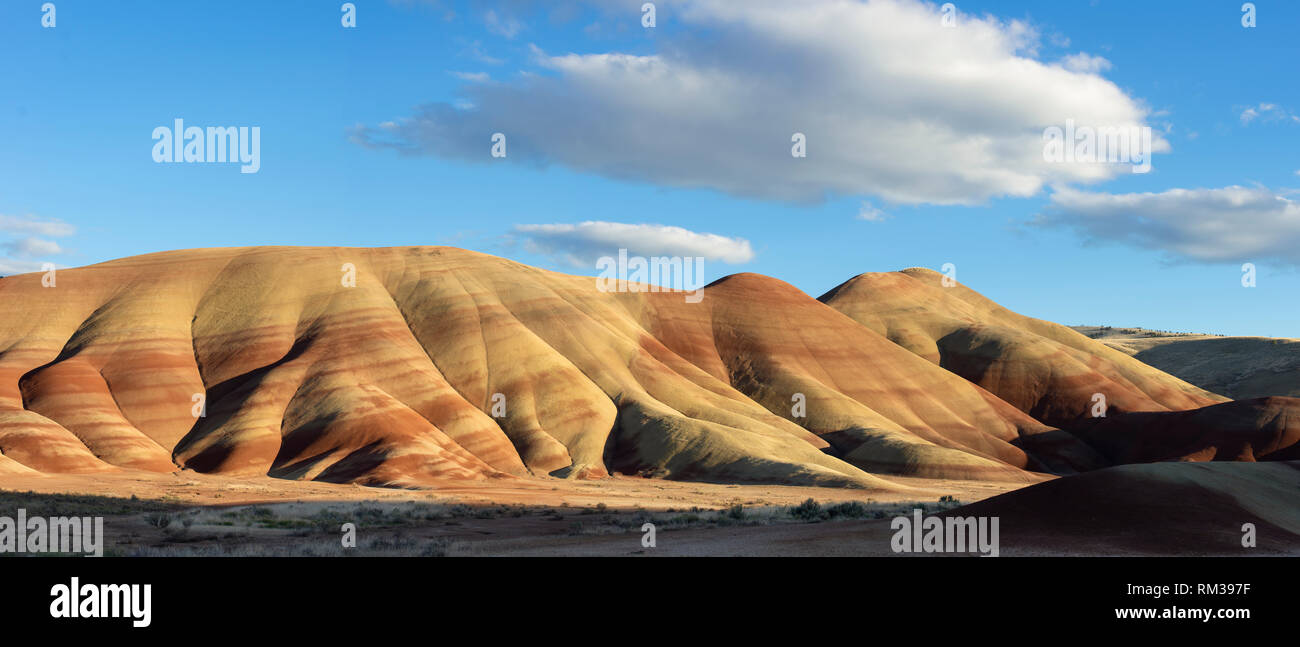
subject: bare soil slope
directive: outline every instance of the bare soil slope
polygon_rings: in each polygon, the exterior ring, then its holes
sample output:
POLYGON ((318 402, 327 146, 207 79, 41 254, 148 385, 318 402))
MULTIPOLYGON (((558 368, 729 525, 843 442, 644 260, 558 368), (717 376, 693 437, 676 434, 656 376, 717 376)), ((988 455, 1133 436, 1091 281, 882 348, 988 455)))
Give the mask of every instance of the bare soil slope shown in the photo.
POLYGON ((1296 401, 1270 402, 1266 412, 1232 416, 1235 432, 1201 432, 1191 454, 1172 452, 1189 441, 1154 422, 1131 434, 1070 432, 1095 425, 1085 417, 1094 392, 1108 396, 1111 428, 1132 428, 1118 419, 1131 411, 1180 412, 1224 401, 1064 327, 1013 314, 964 287, 942 288, 938 274, 921 270, 858 277, 818 300, 779 280, 754 274, 732 275, 707 286, 700 300, 672 291, 601 291, 595 279, 548 272, 489 255, 443 247, 402 248, 241 248, 165 252, 59 272, 49 288, 38 273, 0 279, 0 476, 192 469, 203 473, 406 487, 531 476, 599 478, 615 472, 681 480, 897 490, 903 487, 878 475, 1036 482, 1034 471, 1069 472, 1105 467, 1119 460, 1283 458, 1297 437, 1296 401), (1136 438, 1137 448, 1114 448, 1119 437, 1136 438))
POLYGON ((1206 335, 1160 333, 1141 329, 1081 326, 1075 329, 1151 366, 1209 390, 1234 399, 1249 399, 1272 396, 1300 397, 1300 339, 1256 337, 1230 337, 1206 335))
POLYGON ((202 472, 400 486, 534 474, 598 478, 612 471, 685 479, 891 489, 868 471, 941 477, 1035 480, 1021 469, 1038 464, 1012 441, 1051 429, 962 378, 926 362, 783 282, 755 275, 734 275, 707 288, 702 303, 690 303, 682 293, 599 292, 593 279, 552 273, 483 254, 450 248, 246 248, 166 252, 58 272, 56 286, 43 287, 39 273, 0 279, 0 469, 68 473, 137 469, 164 472, 183 466, 202 472))
POLYGON ((1221 402, 1225 399, 1147 365, 1067 327, 1013 313, 961 284, 943 285, 944 275, 928 269, 912 268, 899 272, 862 274, 827 292, 820 300, 917 355, 962 376, 1046 424, 1063 427, 1090 416, 1095 393, 1104 395, 1108 412, 1185 410, 1221 402))

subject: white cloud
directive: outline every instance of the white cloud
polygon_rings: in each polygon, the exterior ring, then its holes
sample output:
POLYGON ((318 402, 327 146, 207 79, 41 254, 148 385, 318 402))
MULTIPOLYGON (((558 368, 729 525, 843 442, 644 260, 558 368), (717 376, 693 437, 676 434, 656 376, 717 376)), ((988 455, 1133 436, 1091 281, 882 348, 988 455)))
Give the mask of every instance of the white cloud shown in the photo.
POLYGON ((75 233, 75 228, 71 225, 58 220, 36 218, 31 216, 17 217, 0 214, 0 232, 23 234, 31 234, 52 237, 66 237, 75 233))
POLYGON ((486 28, 491 32, 509 39, 513 39, 523 28, 523 24, 511 15, 498 14, 495 10, 488 10, 485 14, 484 19, 486 28))
POLYGON ((15 241, 5 242, 0 245, 11 254, 19 257, 28 258, 48 256, 62 253, 62 249, 57 242, 32 237, 28 237, 15 241))
MULTIPOLYGON (((490 133, 507 134, 510 161, 537 164, 554 163, 603 176, 680 187, 709 188, 740 196, 791 201, 817 201, 833 195, 877 196, 894 203, 972 204, 997 196, 1033 196, 1046 184, 1099 181, 1129 170, 1123 166, 1049 163, 1043 160, 1043 129, 1073 120, 1077 124, 1119 128, 1146 125, 1147 109, 1108 80, 1077 65, 1099 68, 1101 59, 1074 54, 1074 67, 1036 60, 1036 31, 1026 23, 963 15, 959 29, 944 28, 937 6, 912 0, 804 0, 664 0, 658 9, 683 29, 658 35, 659 53, 645 56, 619 53, 549 55, 536 50, 544 74, 526 74, 509 83, 471 85, 465 89, 471 111, 446 103, 427 104, 392 128, 358 127, 353 138, 363 145, 475 161, 490 161, 490 133), (791 158, 791 135, 798 131, 807 135, 807 158, 791 158)), ((1168 143, 1157 137, 1154 149, 1167 151, 1168 143)))
POLYGON ((490 81, 490 77, 488 73, 482 72, 473 73, 467 72, 451 72, 452 75, 464 81, 476 83, 485 83, 490 81))
POLYGON ((503 59, 489 55, 483 48, 481 41, 475 40, 459 53, 460 55, 467 57, 479 62, 491 65, 500 65, 505 62, 503 59))
POLYGON ((1065 56, 1061 62, 1063 67, 1068 70, 1075 72, 1093 74, 1108 70, 1112 67, 1110 61, 1100 56, 1092 56, 1084 52, 1080 52, 1075 54, 1065 56))
POLYGON ((863 202, 860 207, 857 218, 863 220, 874 222, 882 222, 890 217, 887 214, 869 202, 863 202))
POLYGON ((3 257, 0 257, 0 277, 42 271, 42 263, 37 261, 27 261, 3 257))
POLYGON ((0 241, 0 251, 5 252, 0 257, 0 275, 8 275, 39 271, 50 256, 61 254, 65 251, 57 242, 46 239, 73 235, 76 231, 75 227, 59 220, 38 218, 31 216, 17 217, 0 214, 0 233, 20 235, 17 239, 0 241))
POLYGON ((1265 102, 1255 106, 1247 107, 1241 110, 1240 117, 1242 125, 1248 125, 1253 121, 1258 120, 1262 123, 1281 122, 1300 123, 1300 117, 1292 113, 1284 107, 1277 104, 1265 102))
POLYGON ((529 251, 546 255, 578 267, 592 267, 597 259, 604 256, 617 256, 619 249, 626 249, 631 256, 653 257, 659 256, 701 257, 711 261, 719 261, 729 264, 739 264, 751 261, 755 255, 749 242, 741 238, 732 238, 710 233, 699 233, 675 226, 588 221, 577 224, 526 224, 514 226, 514 232, 522 236, 529 251))
POLYGON ((1107 194, 1061 189, 1053 193, 1049 207, 1039 217, 1039 223, 1074 227, 1095 239, 1119 241, 1165 252, 1177 258, 1207 262, 1235 262, 1271 259, 1300 265, 1300 204, 1262 187, 1230 186, 1216 189, 1173 189, 1158 193, 1107 194))

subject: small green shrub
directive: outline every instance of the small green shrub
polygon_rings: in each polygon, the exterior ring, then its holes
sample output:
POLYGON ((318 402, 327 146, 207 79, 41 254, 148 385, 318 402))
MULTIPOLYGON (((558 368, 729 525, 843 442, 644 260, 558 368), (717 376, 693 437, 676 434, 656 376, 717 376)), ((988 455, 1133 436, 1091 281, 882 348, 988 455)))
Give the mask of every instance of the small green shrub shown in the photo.
POLYGON ((823 512, 820 504, 813 499, 809 498, 797 506, 790 508, 790 514, 793 518, 805 521, 816 521, 821 519, 823 512))
POLYGON ((163 529, 167 528, 172 523, 172 515, 161 512, 150 512, 145 515, 145 519, 148 524, 156 528, 163 529))

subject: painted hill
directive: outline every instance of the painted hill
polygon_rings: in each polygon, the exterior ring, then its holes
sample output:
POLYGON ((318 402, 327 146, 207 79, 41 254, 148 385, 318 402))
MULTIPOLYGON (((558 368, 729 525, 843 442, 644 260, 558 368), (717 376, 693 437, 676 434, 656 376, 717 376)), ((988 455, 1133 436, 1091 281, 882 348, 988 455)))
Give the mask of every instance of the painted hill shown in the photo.
POLYGON ((1248 399, 1272 396, 1300 397, 1300 339, 1255 337, 1234 337, 1207 335, 1159 333, 1142 329, 1089 326, 1078 326, 1076 330, 1158 369, 1214 392, 1236 399, 1248 399))
POLYGON ((1193 410, 1174 412, 1141 412, 1089 419, 1071 429, 1074 434, 1102 453, 1111 464, 1163 461, 1213 461, 1300 460, 1300 400, 1281 396, 1228 402, 1193 410))
MULTIPOLYGON (((937 278, 919 271, 858 277, 819 301, 778 280, 753 274, 732 275, 707 287, 698 303, 679 292, 600 291, 594 279, 553 273, 492 256, 450 248, 246 248, 165 252, 59 272, 54 287, 43 287, 40 274, 0 278, 0 471, 87 472, 135 469, 165 472, 182 467, 202 472, 415 487, 446 479, 509 478, 534 474, 593 479, 614 472, 676 479, 881 488, 901 487, 872 473, 951 478, 1038 481, 1026 470, 1068 472, 1110 465, 1119 454, 1095 435, 1066 432, 1055 425, 1078 423, 1093 391, 1106 393, 1114 411, 1174 411, 1218 403, 1222 400, 1062 327, 1011 314, 970 291, 937 287, 937 278)), ((1260 432, 1294 443, 1290 416, 1260 432)), ((1299 401, 1281 400, 1279 412, 1289 413, 1299 401)))
POLYGON ((1021 410, 1052 426, 1068 426, 1091 416, 1095 393, 1104 396, 1109 415, 1131 411, 1169 411, 1195 408, 1222 402, 1226 399, 1182 381, 1062 325, 1027 317, 1007 310, 959 283, 944 287, 942 275, 929 269, 913 268, 899 272, 862 274, 824 294, 820 300, 924 359, 968 379, 1021 410))

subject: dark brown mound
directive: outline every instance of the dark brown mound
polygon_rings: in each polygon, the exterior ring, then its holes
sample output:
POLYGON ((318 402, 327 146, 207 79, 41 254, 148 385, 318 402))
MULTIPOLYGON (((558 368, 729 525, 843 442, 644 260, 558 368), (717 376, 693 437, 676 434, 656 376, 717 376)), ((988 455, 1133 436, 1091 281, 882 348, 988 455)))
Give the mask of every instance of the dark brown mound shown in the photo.
POLYGON ((1017 490, 950 511, 949 516, 999 516, 1001 547, 1012 554, 1093 554, 1140 553, 1194 555, 1248 555, 1300 553, 1300 461, 1264 463, 1162 463, 1120 466, 1063 478, 1017 490), (1256 548, 1241 545, 1245 523, 1255 524, 1256 548))

